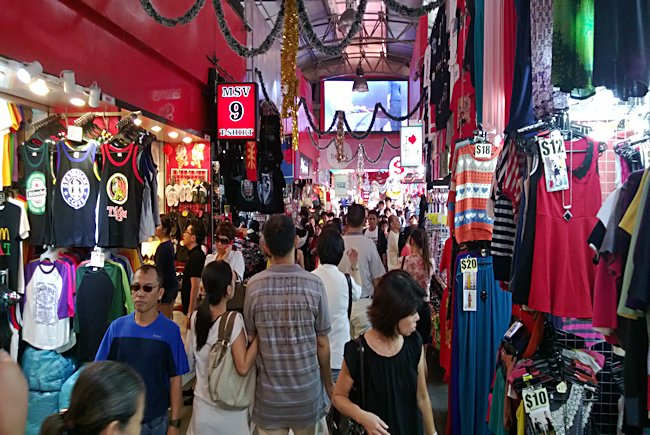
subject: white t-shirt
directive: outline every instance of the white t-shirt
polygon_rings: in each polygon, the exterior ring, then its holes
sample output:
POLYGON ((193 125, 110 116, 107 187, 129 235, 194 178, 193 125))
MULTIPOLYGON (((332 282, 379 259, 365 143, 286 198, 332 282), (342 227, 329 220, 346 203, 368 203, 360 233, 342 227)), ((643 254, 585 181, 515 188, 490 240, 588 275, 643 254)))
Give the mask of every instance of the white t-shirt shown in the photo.
MULTIPOLYGON (((245 269, 245 263, 242 252, 240 251, 231 250, 227 257, 223 260, 230 265, 231 269, 235 271, 240 279, 242 279, 244 275, 245 269)), ((206 256, 204 266, 216 260, 218 254, 216 252, 206 256)))
MULTIPOLYGON (((373 280, 381 277, 385 274, 385 270, 375 244, 367 237, 360 233, 358 234, 349 234, 343 236, 346 253, 353 248, 357 250, 359 255, 358 265, 360 274, 362 281, 362 298, 372 296, 374 292, 373 280)), ((338 266, 339 270, 344 273, 351 273, 351 267, 348 255, 344 254, 342 259, 338 266)))
MULTIPOLYGON (((347 280, 344 274, 338 270, 337 266, 327 264, 323 264, 316 268, 312 273, 320 277, 324 284, 327 296, 331 325, 331 330, 328 335, 330 346, 330 365, 332 369, 340 369, 342 366, 344 347, 346 343, 350 340, 350 323, 348 317, 348 285, 347 280)), ((355 282, 354 278, 350 277, 352 285, 352 301, 359 300, 363 288, 355 282)))
POLYGON ((390 230, 388 238, 387 261, 387 266, 389 271, 400 268, 399 259, 399 233, 394 232, 390 230))
POLYGON ((59 301, 63 290, 63 279, 53 264, 51 265, 39 265, 35 270, 25 290, 25 305, 23 311, 23 339, 30 344, 38 349, 47 350, 54 350, 68 343, 70 336, 70 324, 68 318, 59 319, 58 310, 59 301))
POLYGON ((371 229, 366 229, 364 233, 365 236, 369 238, 377 245, 378 241, 378 233, 379 229, 378 227, 373 231, 369 230, 371 229))

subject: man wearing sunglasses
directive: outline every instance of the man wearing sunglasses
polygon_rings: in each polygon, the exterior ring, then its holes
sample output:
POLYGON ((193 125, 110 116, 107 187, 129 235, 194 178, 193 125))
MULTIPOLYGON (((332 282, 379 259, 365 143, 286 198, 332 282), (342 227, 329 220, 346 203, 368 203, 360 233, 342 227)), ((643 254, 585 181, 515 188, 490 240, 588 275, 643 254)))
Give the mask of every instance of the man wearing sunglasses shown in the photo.
POLYGON ((183 310, 184 314, 188 315, 187 324, 189 327, 189 316, 197 306, 200 289, 201 275, 205 261, 205 255, 201 249, 201 245, 205 237, 205 230, 203 224, 198 221, 192 221, 187 227, 182 237, 183 245, 189 250, 188 259, 184 267, 183 278, 181 288, 181 295, 183 310))
POLYGON ((135 312, 117 319, 109 326, 96 356, 96 360, 110 360, 122 362, 131 365, 142 377, 147 388, 145 412, 142 430, 142 435, 177 435, 179 431, 182 406, 182 391, 181 376, 189 371, 188 361, 178 326, 157 311, 158 303, 164 293, 162 276, 156 267, 151 265, 144 265, 134 273, 131 290, 135 308, 135 312), (167 412, 171 402, 171 415, 168 422, 167 412))

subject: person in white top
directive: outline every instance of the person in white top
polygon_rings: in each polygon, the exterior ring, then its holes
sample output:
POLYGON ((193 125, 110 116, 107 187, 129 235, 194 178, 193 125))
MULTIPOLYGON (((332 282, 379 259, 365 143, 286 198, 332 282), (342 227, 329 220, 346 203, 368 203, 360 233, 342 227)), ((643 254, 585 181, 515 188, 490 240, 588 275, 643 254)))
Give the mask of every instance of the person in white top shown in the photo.
MULTIPOLYGON (((196 382, 192 416, 188 430, 188 435, 198 435, 209 434, 213 435, 244 434, 251 433, 249 426, 248 409, 238 410, 225 409, 212 400, 209 391, 209 354, 217 340, 220 322, 225 320, 227 301, 233 297, 236 277, 226 261, 218 260, 206 265, 201 277, 205 296, 197 311, 192 315, 191 325, 186 342, 188 359, 191 368, 196 368, 196 382)), ((253 369, 258 351, 258 341, 256 336, 249 345, 242 315, 237 313, 229 343, 236 371, 243 376, 253 369)))
POLYGON ((222 260, 229 264, 232 269, 237 275, 239 281, 243 280, 245 269, 245 264, 242 252, 233 249, 233 244, 236 233, 236 228, 230 221, 223 221, 218 226, 216 232, 216 247, 215 252, 206 256, 205 265, 217 260, 222 260))
POLYGON ((357 268, 361 278, 362 293, 360 301, 353 302, 351 320, 352 337, 356 338, 371 326, 367 313, 367 309, 371 302, 376 285, 381 277, 386 273, 375 244, 362 234, 363 226, 365 219, 365 208, 358 204, 354 204, 349 207, 347 216, 348 226, 346 232, 343 237, 346 251, 354 248, 358 253, 358 263, 356 267, 352 267, 348 256, 344 256, 338 266, 340 272, 353 274, 357 268))
POLYGON ((388 220, 389 224, 388 249, 387 250, 387 261, 388 271, 400 268, 399 245, 399 237, 401 228, 398 217, 394 215, 391 215, 388 220))
POLYGON ((353 272, 350 277, 352 301, 349 300, 349 288, 347 278, 337 267, 344 255, 345 249, 343 238, 334 228, 326 228, 318 238, 317 251, 321 264, 312 273, 320 277, 324 284, 326 291, 331 323, 331 330, 328 335, 330 346, 330 365, 332 373, 332 381, 336 383, 343 361, 343 354, 345 343, 350 340, 350 324, 348 310, 353 302, 360 298, 362 287, 356 282, 361 280, 358 268, 358 252, 352 248, 348 253, 353 272))

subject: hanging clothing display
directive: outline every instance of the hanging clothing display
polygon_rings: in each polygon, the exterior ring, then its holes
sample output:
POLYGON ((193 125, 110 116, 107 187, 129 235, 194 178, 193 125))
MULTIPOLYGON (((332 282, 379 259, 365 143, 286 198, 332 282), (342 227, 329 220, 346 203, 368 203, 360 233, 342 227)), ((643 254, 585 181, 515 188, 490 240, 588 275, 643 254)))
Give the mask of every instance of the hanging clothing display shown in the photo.
POLYGON ((459 254, 457 258, 453 302, 452 371, 450 388, 452 428, 453 434, 490 434, 486 419, 488 408, 487 400, 490 389, 494 364, 497 358, 499 345, 504 333, 508 328, 512 307, 511 294, 501 289, 492 272, 492 257, 470 252, 459 254), (465 273, 461 271, 461 261, 474 258, 477 262, 477 271, 465 273))
POLYGON ((28 216, 31 228, 29 242, 32 245, 49 245, 53 244, 52 230, 52 201, 53 179, 51 172, 51 168, 50 149, 48 144, 43 144, 40 148, 35 148, 26 144, 22 147, 23 157, 25 164, 25 185, 28 210, 28 216))
POLYGON ((144 182, 139 173, 137 162, 137 146, 132 143, 123 148, 119 148, 107 143, 101 147, 103 165, 101 171, 101 178, 99 194, 98 226, 99 234, 97 245, 103 247, 121 247, 134 248, 138 246, 140 240, 139 233, 143 198, 144 182))
POLYGON ((75 246, 88 247, 95 246, 96 242, 95 234, 96 230, 96 208, 99 191, 99 177, 96 171, 95 160, 95 154, 98 146, 97 142, 90 142, 80 151, 71 151, 64 141, 58 141, 57 146, 57 164, 53 208, 55 245, 61 247, 75 246))
POLYGON ((593 82, 594 86, 604 86, 613 91, 615 97, 620 98, 625 101, 632 97, 642 98, 647 94, 650 77, 650 35, 647 29, 647 25, 650 21, 650 6, 648 2, 632 0, 624 0, 613 2, 605 0, 594 0, 594 35, 593 82))
POLYGON ((553 14, 552 83, 559 88, 561 92, 570 93, 572 98, 587 98, 595 94, 593 83, 594 32, 594 0, 553 0, 553 14))
POLYGON ((559 192, 547 192, 546 175, 542 175, 537 187, 536 222, 531 287, 527 305, 534 310, 564 317, 581 318, 590 318, 592 314, 591 292, 594 286, 595 270, 592 260, 592 254, 588 247, 587 240, 597 220, 596 215, 600 209, 601 199, 600 179, 597 171, 598 153, 596 144, 585 139, 564 142, 568 154, 567 158, 567 167, 570 172, 569 189, 559 192))
POLYGON ((25 271, 26 286, 22 316, 23 321, 22 338, 37 349, 48 350, 54 350, 63 346, 69 342, 71 325, 69 317, 68 300, 72 300, 74 278, 71 274, 71 270, 59 262, 43 261, 35 261, 28 264, 25 271))
POLYGON ((23 261, 22 240, 28 239, 30 232, 30 227, 24 205, 17 200, 11 198, 7 198, 4 204, 0 204, 0 271, 7 271, 8 275, 7 283, 9 290, 23 294, 25 288, 24 284, 23 261))
POLYGON ((76 281, 77 285, 74 329, 78 336, 78 356, 81 362, 94 361, 98 349, 106 331, 111 322, 119 317, 133 312, 134 308, 128 280, 124 268, 117 263, 107 261, 102 268, 81 264, 76 273, 76 281))
POLYGON ((506 125, 506 115, 505 106, 506 100, 505 89, 504 38, 503 34, 504 24, 504 0, 493 0, 485 10, 484 54, 483 65, 483 80, 489 86, 483 86, 482 93, 482 99, 478 98, 479 93, 477 87, 477 106, 482 105, 482 117, 478 122, 482 124, 484 130, 494 135, 502 135, 506 125))
POLYGON ((535 117, 539 119, 552 115, 554 110, 553 91, 551 76, 553 61, 553 0, 538 0, 530 2, 530 17, 531 31, 530 33, 532 77, 532 91, 533 109, 535 117))

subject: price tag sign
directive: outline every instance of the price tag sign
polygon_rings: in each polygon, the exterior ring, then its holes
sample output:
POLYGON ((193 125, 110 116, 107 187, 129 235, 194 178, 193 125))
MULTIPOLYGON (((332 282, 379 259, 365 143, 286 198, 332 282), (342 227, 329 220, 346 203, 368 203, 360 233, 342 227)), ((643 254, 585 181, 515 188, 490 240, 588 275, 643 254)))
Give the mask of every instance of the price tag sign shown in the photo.
POLYGON ((475 158, 491 158, 492 156, 492 144, 490 143, 477 143, 475 146, 475 158))
POLYGON ((473 272, 477 272, 478 270, 477 258, 468 257, 466 258, 461 259, 460 264, 461 272, 464 273, 473 272))
POLYGON ((569 186, 568 172, 566 162, 566 151, 563 138, 559 131, 555 130, 548 135, 548 136, 538 139, 538 143, 545 172, 546 188, 547 192, 553 192, 567 190, 569 186))
POLYGON ((547 392, 544 387, 530 387, 522 391, 522 395, 524 403, 525 412, 529 414, 537 411, 539 412, 550 411, 549 397, 547 392))
POLYGON ((78 142, 81 142, 83 139, 83 130, 81 127, 72 125, 68 126, 67 133, 67 139, 78 142))
POLYGON ((460 268, 463 275, 463 311, 477 311, 477 280, 478 264, 476 258, 468 257, 460 260, 460 268))

